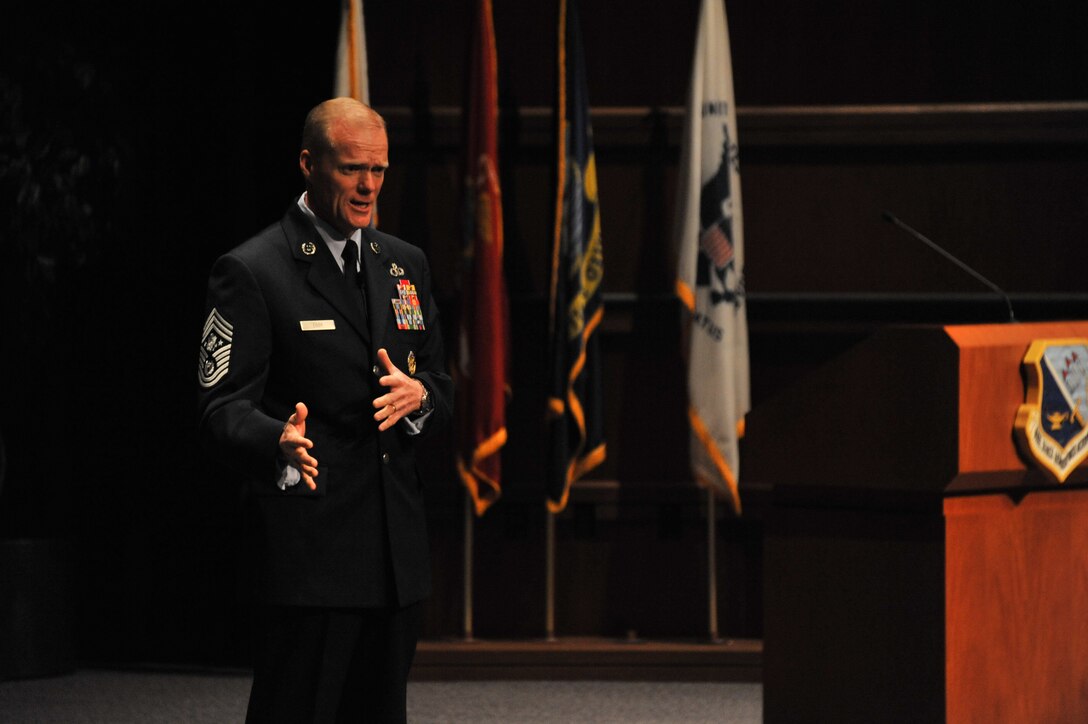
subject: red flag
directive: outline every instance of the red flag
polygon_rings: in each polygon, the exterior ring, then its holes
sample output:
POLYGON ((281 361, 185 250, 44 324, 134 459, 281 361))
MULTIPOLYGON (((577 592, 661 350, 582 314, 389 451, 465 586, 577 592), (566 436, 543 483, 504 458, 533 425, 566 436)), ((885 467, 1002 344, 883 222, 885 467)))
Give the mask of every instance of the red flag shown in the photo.
POLYGON ((474 501, 477 515, 482 515, 501 495, 501 450, 507 439, 505 421, 508 323, 507 298, 502 272, 503 262, 502 208, 498 170, 498 128, 497 65, 491 0, 478 0, 472 43, 468 101, 466 110, 465 211, 465 248, 466 278, 463 286, 458 352, 459 409, 462 415, 458 470, 474 501))

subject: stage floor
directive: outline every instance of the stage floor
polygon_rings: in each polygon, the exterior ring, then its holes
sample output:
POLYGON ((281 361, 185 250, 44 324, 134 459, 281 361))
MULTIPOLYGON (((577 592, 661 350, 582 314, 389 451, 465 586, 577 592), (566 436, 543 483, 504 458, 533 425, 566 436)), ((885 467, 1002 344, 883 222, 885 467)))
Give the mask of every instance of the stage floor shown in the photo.
MULTIPOLYGON (((647 724, 760 724, 762 715, 762 686, 754 683, 704 682, 508 681, 410 682, 408 690, 408 720, 413 724, 465 723, 470 724, 558 724, 616 722, 647 724)), ((244 672, 143 672, 82 669, 72 674, 47 678, 0 682, 0 721, 22 724, 219 724, 244 721, 251 677, 244 672)))

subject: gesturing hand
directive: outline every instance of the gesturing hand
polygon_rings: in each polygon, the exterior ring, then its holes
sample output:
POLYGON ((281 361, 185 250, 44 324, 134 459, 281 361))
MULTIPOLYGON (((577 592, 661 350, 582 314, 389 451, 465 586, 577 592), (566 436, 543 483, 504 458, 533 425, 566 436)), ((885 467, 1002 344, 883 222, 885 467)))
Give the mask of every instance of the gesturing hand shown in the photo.
POLYGON ((312 441, 305 437, 307 409, 304 403, 300 402, 295 405, 295 411, 288 419, 284 427, 279 440, 279 445, 283 455, 289 463, 297 467, 301 474, 302 479, 311 490, 316 490, 316 484, 314 480, 318 475, 318 461, 307 452, 313 447, 312 441))
POLYGON ((421 400, 422 388, 421 382, 403 373, 391 360, 386 350, 382 348, 377 352, 379 360, 388 373, 379 378, 379 384, 388 389, 387 393, 374 399, 373 405, 377 410, 373 418, 379 422, 379 430, 384 432, 405 416, 419 409, 421 400))

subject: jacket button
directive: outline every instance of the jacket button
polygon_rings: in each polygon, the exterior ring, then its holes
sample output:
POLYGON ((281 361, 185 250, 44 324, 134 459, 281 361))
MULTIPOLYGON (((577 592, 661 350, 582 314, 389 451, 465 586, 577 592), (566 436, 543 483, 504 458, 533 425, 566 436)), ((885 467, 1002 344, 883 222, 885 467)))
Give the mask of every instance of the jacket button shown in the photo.
POLYGON ((372 372, 376 377, 380 377, 381 375, 380 371, 379 366, 375 364, 372 368, 372 372))
POLYGON ((383 452, 381 458, 383 463, 388 464, 390 459, 390 457, 389 453, 385 452, 383 452))

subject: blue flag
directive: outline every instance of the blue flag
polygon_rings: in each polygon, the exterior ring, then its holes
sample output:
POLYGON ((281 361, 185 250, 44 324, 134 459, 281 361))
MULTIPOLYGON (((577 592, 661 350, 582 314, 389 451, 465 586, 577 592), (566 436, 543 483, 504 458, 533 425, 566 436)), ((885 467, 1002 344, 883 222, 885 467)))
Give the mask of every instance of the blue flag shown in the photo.
POLYGON ((599 202, 580 28, 576 0, 560 0, 558 51, 557 193, 549 324, 551 375, 548 420, 550 451, 547 478, 548 508, 554 513, 565 509, 572 484, 605 459, 600 359, 597 334, 604 312, 601 296, 603 264, 599 202))

